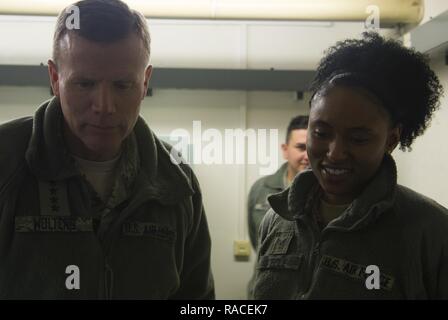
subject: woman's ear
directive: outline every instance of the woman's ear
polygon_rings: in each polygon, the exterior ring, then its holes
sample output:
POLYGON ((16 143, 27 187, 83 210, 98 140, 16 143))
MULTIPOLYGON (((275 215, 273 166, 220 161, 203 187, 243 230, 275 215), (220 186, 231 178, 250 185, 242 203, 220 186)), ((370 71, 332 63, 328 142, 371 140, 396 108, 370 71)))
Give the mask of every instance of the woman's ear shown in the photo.
POLYGON ((386 148, 386 152, 390 154, 392 153, 400 141, 402 130, 402 126, 401 124, 397 124, 396 126, 389 131, 389 134, 386 148))

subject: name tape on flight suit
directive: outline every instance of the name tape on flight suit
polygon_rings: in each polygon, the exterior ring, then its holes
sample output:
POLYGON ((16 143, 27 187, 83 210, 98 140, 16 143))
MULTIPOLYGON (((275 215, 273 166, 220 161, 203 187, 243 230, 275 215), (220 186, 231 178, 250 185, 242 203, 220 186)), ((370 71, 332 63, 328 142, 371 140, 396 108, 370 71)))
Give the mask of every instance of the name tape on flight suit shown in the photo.
POLYGON ((57 216, 16 216, 15 219, 15 231, 18 232, 89 232, 93 230, 92 218, 88 217, 57 216))

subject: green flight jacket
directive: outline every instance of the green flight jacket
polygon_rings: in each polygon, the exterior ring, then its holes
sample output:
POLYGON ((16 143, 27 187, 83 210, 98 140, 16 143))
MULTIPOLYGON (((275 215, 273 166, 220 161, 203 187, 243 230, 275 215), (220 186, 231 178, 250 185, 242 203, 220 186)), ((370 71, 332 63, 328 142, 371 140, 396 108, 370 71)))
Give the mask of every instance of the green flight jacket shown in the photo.
POLYGON ((162 143, 139 116, 133 131, 125 141, 119 168, 121 183, 116 183, 110 202, 102 204, 89 183, 79 172, 65 145, 62 133, 63 116, 58 99, 54 98, 40 105, 34 116, 11 121, 0 126, 0 299, 214 299, 214 285, 210 265, 211 242, 198 181, 189 167, 185 164, 177 165, 170 160, 169 146, 162 143))
POLYGON ((253 298, 258 299, 448 299, 448 210, 432 200, 396 183, 396 166, 391 156, 387 155, 375 177, 339 218, 332 221, 321 231, 312 212, 317 181, 312 171, 304 171, 296 177, 290 188, 269 198, 272 209, 266 214, 260 229, 260 245, 253 287, 253 298), (377 267, 377 272, 367 269, 377 267), (375 276, 377 281, 369 276, 375 276), (378 287, 371 287, 376 283, 378 287))
POLYGON ((261 222, 265 214, 270 208, 267 198, 269 195, 277 193, 285 189, 285 178, 288 164, 284 163, 274 174, 263 177, 257 180, 252 186, 249 193, 248 206, 248 225, 250 241, 254 249, 257 249, 258 239, 258 233, 261 222))

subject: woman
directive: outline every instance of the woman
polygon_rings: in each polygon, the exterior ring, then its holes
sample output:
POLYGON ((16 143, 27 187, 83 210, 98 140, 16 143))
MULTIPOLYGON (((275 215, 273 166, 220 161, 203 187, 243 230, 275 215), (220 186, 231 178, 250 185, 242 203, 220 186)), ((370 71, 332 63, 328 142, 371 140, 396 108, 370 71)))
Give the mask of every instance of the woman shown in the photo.
POLYGON ((312 169, 299 174, 288 189, 269 198, 272 209, 266 214, 260 229, 259 251, 253 293, 255 299, 431 299, 448 298, 448 218, 446 209, 434 201, 403 186, 397 185, 396 163, 390 155, 399 143, 401 150, 410 149, 414 139, 426 130, 443 90, 434 72, 430 69, 424 56, 391 40, 386 40, 374 33, 365 33, 363 39, 341 41, 330 49, 320 63, 313 83, 307 144, 308 155, 312 169))

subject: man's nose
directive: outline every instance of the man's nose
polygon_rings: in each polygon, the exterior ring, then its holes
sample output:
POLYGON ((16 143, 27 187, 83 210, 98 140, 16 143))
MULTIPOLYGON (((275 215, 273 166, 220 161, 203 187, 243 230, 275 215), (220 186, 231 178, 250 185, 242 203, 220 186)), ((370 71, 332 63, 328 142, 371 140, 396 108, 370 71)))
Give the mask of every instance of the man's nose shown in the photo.
POLYGON ((104 83, 97 86, 97 89, 94 94, 95 95, 93 103, 92 108, 95 113, 100 113, 111 114, 115 112, 115 107, 113 91, 108 85, 104 83))
POLYGON ((306 150, 305 152, 303 160, 306 162, 310 162, 309 161, 308 155, 306 150))

